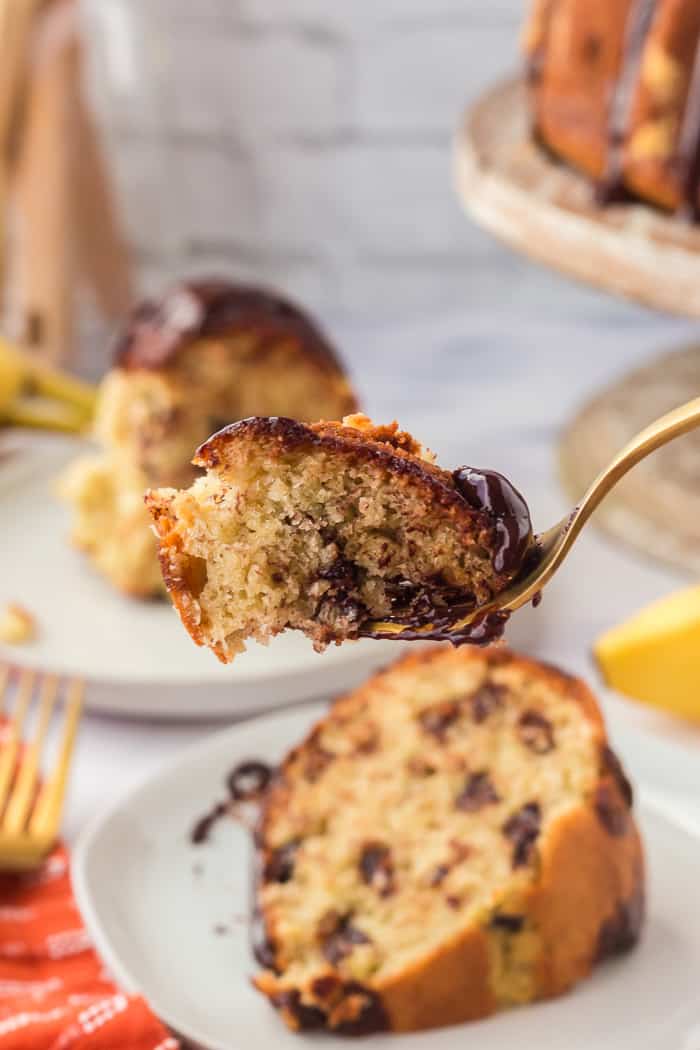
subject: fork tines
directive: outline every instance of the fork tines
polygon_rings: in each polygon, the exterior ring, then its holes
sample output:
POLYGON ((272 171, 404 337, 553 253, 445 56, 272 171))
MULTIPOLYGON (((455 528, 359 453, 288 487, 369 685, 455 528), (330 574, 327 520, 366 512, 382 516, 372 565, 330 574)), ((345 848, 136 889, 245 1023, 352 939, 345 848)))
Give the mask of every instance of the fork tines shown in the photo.
POLYGON ((25 669, 16 669, 0 664, 0 867, 26 867, 38 862, 50 847, 57 836, 70 763, 83 700, 84 682, 78 678, 66 678, 25 669), (47 738, 53 735, 52 725, 63 719, 56 756, 49 771, 42 778, 41 761, 47 738))

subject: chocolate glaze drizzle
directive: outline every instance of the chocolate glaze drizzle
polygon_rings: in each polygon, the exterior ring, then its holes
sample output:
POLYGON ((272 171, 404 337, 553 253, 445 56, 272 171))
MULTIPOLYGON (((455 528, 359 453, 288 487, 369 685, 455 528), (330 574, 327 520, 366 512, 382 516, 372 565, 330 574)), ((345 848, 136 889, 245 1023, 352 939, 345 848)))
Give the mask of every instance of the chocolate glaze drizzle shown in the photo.
POLYGON ((310 318, 292 303, 273 293, 249 286, 214 279, 178 284, 157 301, 145 301, 135 308, 115 347, 115 364, 126 369, 158 369, 167 365, 179 350, 197 339, 227 335, 253 329, 263 345, 267 342, 292 337, 328 371, 339 372, 341 367, 335 352, 326 338, 310 318))
POLYGON ((696 48, 686 107, 679 137, 678 154, 678 162, 684 201, 682 212, 692 221, 700 221, 700 124, 700 38, 696 48))
POLYGON ((190 832, 190 842, 194 845, 200 845, 206 842, 214 826, 224 817, 237 818, 236 805, 242 803, 254 803, 260 801, 274 774, 274 769, 264 762, 257 760, 245 760, 237 765, 230 773, 226 780, 229 796, 226 800, 217 801, 206 813, 195 822, 190 832))
POLYGON ((656 8, 656 0, 636 0, 630 11, 626 27, 622 65, 611 103, 608 130, 608 155, 606 172, 596 189, 596 200, 602 204, 622 202, 630 198, 625 188, 623 164, 625 146, 631 114, 635 86, 641 62, 644 45, 651 27, 656 8))
POLYGON ((475 509, 486 513, 493 521, 496 534, 496 543, 493 558, 493 568, 499 574, 511 575, 517 572, 532 541, 532 527, 528 507, 523 497, 503 475, 491 470, 480 470, 464 466, 455 470, 452 475, 456 487, 466 502, 475 509))

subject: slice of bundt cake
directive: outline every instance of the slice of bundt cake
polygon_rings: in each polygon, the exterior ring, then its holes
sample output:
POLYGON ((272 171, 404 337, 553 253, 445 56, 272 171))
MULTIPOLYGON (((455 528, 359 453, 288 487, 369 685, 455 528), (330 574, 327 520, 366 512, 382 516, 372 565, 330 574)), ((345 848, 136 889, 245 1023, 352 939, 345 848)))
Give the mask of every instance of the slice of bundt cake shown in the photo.
MULTIPOLYGON (((194 462, 208 471, 186 491, 152 490, 146 499, 159 532, 162 573, 183 621, 197 643, 209 645, 224 662, 232 659, 250 637, 263 641, 289 627, 303 630, 320 649, 329 642, 376 634, 375 620, 407 628, 402 637, 427 624, 434 637, 448 637, 455 610, 473 608, 503 589, 519 568, 532 537, 529 514, 522 498, 501 475, 464 468, 451 472, 436 467, 430 454, 398 426, 374 426, 365 416, 351 416, 342 423, 304 425, 284 418, 253 418, 223 429, 200 448, 194 462)), ((500 625, 498 617, 488 625, 493 633, 500 625)), ((487 632, 482 624, 476 633, 480 641, 487 632)))
POLYGON ((137 306, 118 342, 115 365, 101 385, 95 431, 102 450, 73 464, 62 483, 62 491, 74 510, 73 540, 116 587, 133 595, 146 596, 162 592, 163 586, 143 495, 148 486, 187 485, 197 474, 191 463, 192 450, 224 424, 255 414, 283 414, 300 419, 338 418, 356 407, 353 392, 336 355, 325 336, 299 308, 273 293, 220 280, 177 285, 159 301, 137 306))
POLYGON ((596 180, 599 196, 605 203, 634 195, 665 208, 700 217, 700 4, 695 0, 535 0, 525 33, 534 130, 539 140, 555 153, 596 180))
POLYGON ((257 957, 264 969, 254 980, 292 1029, 323 1028, 346 1034, 380 1030, 409 1031, 477 1019, 504 1007, 564 993, 604 957, 632 947, 643 919, 644 882, 642 848, 631 810, 631 789, 609 745, 598 705, 584 683, 555 669, 492 646, 489 650, 437 648, 402 660, 335 704, 326 718, 288 755, 269 789, 258 830, 257 957))

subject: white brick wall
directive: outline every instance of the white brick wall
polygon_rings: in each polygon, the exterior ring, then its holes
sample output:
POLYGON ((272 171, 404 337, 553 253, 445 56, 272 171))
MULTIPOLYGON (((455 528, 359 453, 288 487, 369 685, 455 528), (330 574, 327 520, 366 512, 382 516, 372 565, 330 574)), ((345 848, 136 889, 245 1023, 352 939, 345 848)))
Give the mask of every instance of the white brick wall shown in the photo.
POLYGON ((220 0, 83 0, 94 60, 90 72, 90 92, 114 165, 129 233, 148 286, 184 273, 223 270, 279 284, 323 310, 373 314, 462 304, 483 295, 484 276, 502 264, 515 275, 521 265, 463 218, 450 187, 450 137, 465 103, 517 63, 517 38, 525 0, 220 0))

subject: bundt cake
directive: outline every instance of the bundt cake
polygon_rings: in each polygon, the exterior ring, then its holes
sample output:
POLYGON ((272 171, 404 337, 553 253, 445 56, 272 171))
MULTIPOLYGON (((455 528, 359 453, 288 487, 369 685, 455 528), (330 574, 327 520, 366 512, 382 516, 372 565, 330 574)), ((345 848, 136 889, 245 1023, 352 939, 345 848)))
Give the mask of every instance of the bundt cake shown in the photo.
POLYGON ((525 32, 535 135, 547 148, 596 180, 602 202, 634 195, 667 209, 686 212, 697 219, 700 215, 700 4, 695 0, 537 0, 525 32))
POLYGON ((159 302, 147 302, 136 308, 119 340, 114 366, 101 385, 95 430, 101 450, 73 465, 60 486, 74 509, 73 539, 117 588, 135 596, 149 596, 163 591, 155 544, 142 498, 148 486, 187 485, 197 474, 191 463, 192 451, 214 431, 229 422, 258 413, 280 413, 300 419, 336 418, 356 407, 354 395, 336 355, 324 335, 300 309, 275 294, 223 281, 192 282, 172 288, 159 302))
POLYGON ((329 714, 283 762, 265 797, 257 835, 255 954, 264 969, 254 980, 290 1027, 360 1034, 382 1029, 405 1032, 478 1019, 502 1008, 564 993, 606 956, 629 949, 637 940, 643 917, 644 883, 642 848, 631 810, 631 789, 607 739, 597 702, 581 680, 496 646, 487 649, 438 647, 405 658, 334 704, 329 714))
MULTIPOLYGON (((288 627, 304 631, 318 647, 363 635, 383 636, 372 623, 384 620, 389 637, 399 625, 404 639, 428 623, 432 637, 448 637, 455 610, 468 610, 489 600, 515 576, 533 538, 529 515, 523 499, 503 476, 464 467, 452 472, 436 467, 432 455, 396 425, 376 426, 359 414, 338 423, 303 424, 284 418, 250 418, 221 430, 200 448, 194 462, 208 472, 185 491, 153 490, 146 497, 160 537, 160 557, 165 581, 187 629, 198 643, 210 646, 225 663, 243 649, 247 637, 263 642, 288 627)), ((502 622, 499 613, 476 628, 476 641, 497 631, 502 622)), ((452 640, 465 641, 467 632, 452 640)))

